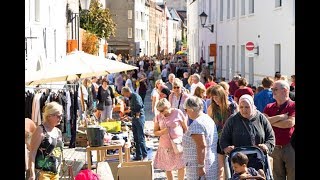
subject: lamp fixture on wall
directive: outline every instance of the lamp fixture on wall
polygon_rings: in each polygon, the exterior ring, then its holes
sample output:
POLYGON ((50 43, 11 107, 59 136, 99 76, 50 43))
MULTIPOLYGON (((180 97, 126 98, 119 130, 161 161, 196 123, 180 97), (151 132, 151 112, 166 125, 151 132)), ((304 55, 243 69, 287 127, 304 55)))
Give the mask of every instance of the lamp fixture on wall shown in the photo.
POLYGON ((199 15, 200 17, 200 21, 203 28, 208 28, 213 34, 214 30, 214 25, 213 24, 208 26, 205 26, 205 24, 208 16, 204 11, 199 15))
POLYGON ((80 5, 82 10, 89 10, 90 5, 91 1, 92 0, 80 0, 80 5))

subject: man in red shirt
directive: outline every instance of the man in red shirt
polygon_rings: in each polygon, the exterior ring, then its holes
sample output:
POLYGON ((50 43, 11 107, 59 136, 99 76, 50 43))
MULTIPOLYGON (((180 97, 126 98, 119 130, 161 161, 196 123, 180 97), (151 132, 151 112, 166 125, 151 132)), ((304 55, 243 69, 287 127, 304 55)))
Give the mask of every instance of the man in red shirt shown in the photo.
POLYGON ((206 90, 207 89, 212 86, 215 86, 216 84, 217 83, 213 81, 213 76, 211 75, 210 74, 207 78, 207 83, 205 85, 206 90))
POLYGON ((273 159, 273 175, 275 180, 295 180, 295 152, 290 142, 294 130, 295 122, 295 102, 289 99, 289 95, 290 87, 287 81, 281 80, 277 80, 274 84, 272 88, 273 93, 273 97, 277 102, 267 104, 264 110, 264 114, 266 115, 272 126, 275 134, 276 144, 275 148, 271 155, 273 159))
POLYGON ((229 85, 229 94, 233 97, 236 90, 239 89, 238 82, 238 81, 240 78, 240 76, 236 75, 238 76, 234 76, 232 80, 228 83, 229 85))

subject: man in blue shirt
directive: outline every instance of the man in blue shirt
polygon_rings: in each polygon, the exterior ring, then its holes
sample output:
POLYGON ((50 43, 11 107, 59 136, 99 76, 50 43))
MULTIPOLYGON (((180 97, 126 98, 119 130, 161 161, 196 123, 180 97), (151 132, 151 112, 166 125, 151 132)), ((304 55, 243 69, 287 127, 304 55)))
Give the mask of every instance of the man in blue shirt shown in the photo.
POLYGON ((136 156, 132 159, 137 161, 142 160, 147 160, 147 151, 144 132, 145 117, 144 106, 142 99, 139 94, 136 93, 131 91, 129 87, 123 87, 121 93, 124 97, 129 98, 130 112, 132 119, 132 128, 134 139, 136 151, 136 156))
POLYGON ((274 80, 273 79, 269 77, 264 77, 262 81, 262 85, 264 89, 265 90, 260 91, 258 94, 254 95, 254 103, 257 109, 261 112, 263 112, 264 109, 267 104, 270 103, 275 102, 275 98, 274 100, 273 95, 271 88, 274 82, 274 80))

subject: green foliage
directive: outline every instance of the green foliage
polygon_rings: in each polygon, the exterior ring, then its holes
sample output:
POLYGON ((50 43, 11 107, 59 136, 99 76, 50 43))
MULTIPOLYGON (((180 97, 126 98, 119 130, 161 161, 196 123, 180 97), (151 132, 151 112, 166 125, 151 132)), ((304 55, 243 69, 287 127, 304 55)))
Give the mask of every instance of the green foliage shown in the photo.
POLYGON ((97 0, 92 0, 90 6, 89 11, 87 10, 80 10, 80 27, 94 34, 100 39, 102 38, 107 39, 112 35, 114 36, 115 34, 116 24, 112 21, 112 16, 109 9, 108 8, 104 9, 103 8, 101 3, 97 0))

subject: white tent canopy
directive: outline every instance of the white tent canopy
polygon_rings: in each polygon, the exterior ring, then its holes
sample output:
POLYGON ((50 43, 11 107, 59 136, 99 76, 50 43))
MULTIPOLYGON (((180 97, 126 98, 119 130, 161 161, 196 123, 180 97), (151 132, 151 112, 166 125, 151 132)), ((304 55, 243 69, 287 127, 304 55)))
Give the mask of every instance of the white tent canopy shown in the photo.
POLYGON ((137 67, 133 66, 120 62, 115 61, 113 60, 109 60, 105 58, 88 54, 82 51, 76 51, 64 57, 57 63, 51 64, 39 71, 32 71, 34 72, 26 71, 25 74, 25 85, 33 85, 49 83, 53 82, 62 81, 74 80, 79 78, 83 78, 95 76, 106 75, 106 74, 137 69, 137 67))

